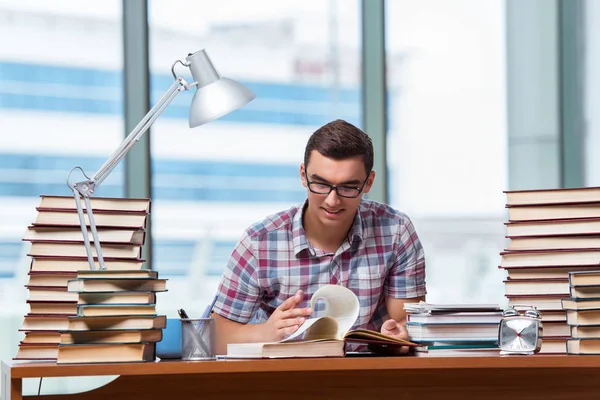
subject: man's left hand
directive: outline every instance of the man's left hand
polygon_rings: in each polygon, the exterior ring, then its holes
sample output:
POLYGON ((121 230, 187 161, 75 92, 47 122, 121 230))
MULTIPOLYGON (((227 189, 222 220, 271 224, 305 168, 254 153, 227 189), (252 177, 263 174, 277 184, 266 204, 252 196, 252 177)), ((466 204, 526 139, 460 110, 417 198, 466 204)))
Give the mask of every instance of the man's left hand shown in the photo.
MULTIPOLYGON (((400 323, 393 319, 387 319, 383 324, 381 328, 381 333, 395 338, 405 340, 409 340, 408 333, 404 325, 400 323)), ((404 354, 409 353, 410 347, 406 346, 402 346, 400 347, 391 347, 390 349, 392 353, 397 354, 404 354)))

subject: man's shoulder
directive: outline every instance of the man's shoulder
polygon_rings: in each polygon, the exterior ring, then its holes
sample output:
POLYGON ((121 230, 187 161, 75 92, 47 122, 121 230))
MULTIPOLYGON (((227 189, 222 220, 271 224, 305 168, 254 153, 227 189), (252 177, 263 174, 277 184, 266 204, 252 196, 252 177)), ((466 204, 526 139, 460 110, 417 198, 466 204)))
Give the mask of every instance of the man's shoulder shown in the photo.
POLYGON ((362 200, 359 206, 359 212, 363 221, 368 225, 397 224, 404 224, 410 221, 409 217, 404 213, 386 204, 371 200, 362 200))
POLYGON ((302 212, 302 205, 298 205, 290 208, 270 215, 248 227, 245 233, 252 239, 257 239, 274 232, 287 231, 291 233, 293 228, 293 222, 298 212, 302 212))

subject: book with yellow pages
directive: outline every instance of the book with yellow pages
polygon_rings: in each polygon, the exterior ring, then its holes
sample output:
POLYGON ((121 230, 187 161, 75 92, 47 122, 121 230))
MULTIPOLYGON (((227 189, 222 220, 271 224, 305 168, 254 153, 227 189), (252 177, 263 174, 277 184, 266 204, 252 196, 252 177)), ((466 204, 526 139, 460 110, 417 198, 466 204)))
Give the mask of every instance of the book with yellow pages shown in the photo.
POLYGON ((296 332, 285 339, 277 342, 239 343, 227 344, 227 358, 280 358, 303 357, 343 357, 345 353, 346 343, 375 344, 389 346, 414 346, 418 345, 406 340, 397 339, 374 331, 360 329, 356 330, 350 330, 359 315, 359 303, 357 297, 350 289, 336 285, 325 285, 315 292, 311 299, 311 304, 313 308, 318 300, 322 300, 325 305, 324 316, 308 319, 296 332))

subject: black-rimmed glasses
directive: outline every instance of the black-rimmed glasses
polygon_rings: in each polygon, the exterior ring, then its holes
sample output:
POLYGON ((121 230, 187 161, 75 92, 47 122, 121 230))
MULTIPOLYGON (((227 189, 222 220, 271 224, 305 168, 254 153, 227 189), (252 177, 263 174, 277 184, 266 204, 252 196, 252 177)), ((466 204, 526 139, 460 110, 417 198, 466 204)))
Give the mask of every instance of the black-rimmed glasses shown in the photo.
POLYGON ((308 189, 313 193, 323 195, 328 195, 333 190, 335 190, 338 196, 346 198, 355 198, 359 196, 363 190, 365 185, 368 180, 368 176, 367 178, 360 187, 356 187, 340 185, 331 185, 326 183, 320 182, 309 181, 307 174, 305 173, 308 189))

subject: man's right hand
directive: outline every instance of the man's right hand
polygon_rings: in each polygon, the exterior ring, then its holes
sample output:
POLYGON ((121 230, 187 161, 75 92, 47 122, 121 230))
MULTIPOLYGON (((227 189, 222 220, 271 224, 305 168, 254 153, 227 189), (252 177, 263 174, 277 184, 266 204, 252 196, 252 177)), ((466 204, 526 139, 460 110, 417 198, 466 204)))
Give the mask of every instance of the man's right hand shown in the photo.
POLYGON ((274 311, 268 320, 264 323, 265 331, 265 341, 278 341, 297 331, 300 326, 305 322, 306 318, 312 314, 312 308, 297 308, 296 306, 302 302, 303 296, 303 290, 298 290, 295 295, 287 299, 274 311))

